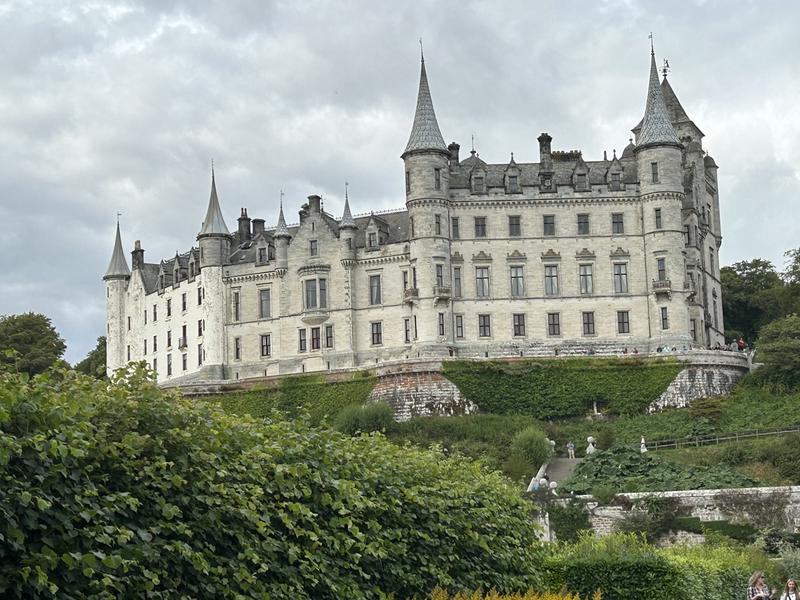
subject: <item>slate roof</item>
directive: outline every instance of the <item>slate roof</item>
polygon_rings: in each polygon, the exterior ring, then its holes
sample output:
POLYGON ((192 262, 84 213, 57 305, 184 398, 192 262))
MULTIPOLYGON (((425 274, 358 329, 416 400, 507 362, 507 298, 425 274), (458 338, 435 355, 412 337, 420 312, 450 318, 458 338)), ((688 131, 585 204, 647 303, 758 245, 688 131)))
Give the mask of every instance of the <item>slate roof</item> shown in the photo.
POLYGON ((416 110, 411 133, 404 154, 412 151, 423 150, 439 150, 447 152, 447 147, 441 133, 436 119, 426 73, 424 57, 421 62, 421 72, 416 110))
POLYGON ((122 246, 119 223, 117 223, 114 249, 106 272, 103 279, 129 277, 131 272, 128 266, 126 257, 122 246))
POLYGON ((220 207, 215 184, 215 176, 212 168, 212 178, 211 191, 206 215, 201 230, 197 237, 212 235, 231 235, 224 221, 220 207))
POLYGON ((659 80, 654 53, 651 53, 651 61, 648 91, 645 111, 637 141, 639 148, 660 145, 673 145, 680 146, 680 142, 675 132, 667 109, 659 80))

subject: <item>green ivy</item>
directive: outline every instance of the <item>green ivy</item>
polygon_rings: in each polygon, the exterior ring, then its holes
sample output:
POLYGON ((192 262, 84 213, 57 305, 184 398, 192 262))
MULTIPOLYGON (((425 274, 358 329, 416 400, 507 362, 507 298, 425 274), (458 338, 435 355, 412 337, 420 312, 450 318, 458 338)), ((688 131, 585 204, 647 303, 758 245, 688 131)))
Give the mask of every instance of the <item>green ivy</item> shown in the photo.
POLYGON ((649 360, 641 359, 594 358, 590 359, 566 359, 524 360, 512 362, 489 361, 485 362, 448 361, 443 364, 443 374, 455 384, 466 398, 478 405, 482 411, 500 414, 521 414, 543 419, 564 418, 584 415, 595 403, 615 414, 626 415, 640 414, 665 391, 683 367, 674 359, 649 360))

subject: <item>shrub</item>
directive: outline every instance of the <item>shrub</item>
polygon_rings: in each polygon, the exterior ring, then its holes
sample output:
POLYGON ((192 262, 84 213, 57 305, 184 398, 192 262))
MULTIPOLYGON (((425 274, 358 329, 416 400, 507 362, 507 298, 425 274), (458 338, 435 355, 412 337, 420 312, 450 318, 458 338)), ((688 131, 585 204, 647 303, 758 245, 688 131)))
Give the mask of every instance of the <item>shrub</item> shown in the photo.
POLYGON ((604 505, 610 504, 617 494, 616 488, 611 483, 600 483, 591 488, 591 495, 599 504, 604 505))
POLYGON ((334 426, 338 431, 351 435, 358 433, 369 433, 377 431, 389 431, 394 423, 394 415, 392 407, 384 402, 361 405, 351 405, 344 408, 335 419, 334 426))
POLYGON ((524 429, 515 435, 512 444, 512 454, 519 459, 524 460, 534 473, 539 469, 539 467, 548 461, 552 455, 553 449, 550 442, 539 428, 531 426, 524 429))
POLYGON ((590 530, 591 526, 588 513, 585 504, 577 500, 572 500, 564 503, 551 503, 548 509, 549 520, 550 526, 554 531, 558 540, 564 542, 576 542, 581 532, 590 530))
POLYGON ((539 587, 540 548, 531 525, 532 507, 501 477, 466 460, 392 444, 377 434, 352 438, 330 430, 310 428, 306 423, 274 421, 227 415, 210 403, 192 402, 160 390, 141 369, 109 384, 66 372, 60 382, 41 375, 30 381, 18 374, 0 375, 0 598, 104 598, 119 597, 270 598, 277 600, 382 598, 391 591, 400 598, 427 593, 436 585, 455 590, 488 586, 505 592, 539 587))
MULTIPOLYGON (((542 593, 530 591, 526 593, 518 593, 506 595, 498 593, 494 590, 489 592, 485 595, 479 590, 474 592, 461 592, 451 596, 447 591, 440 589, 435 589, 430 597, 430 600, 583 600, 577 595, 566 592, 544 592, 542 593)), ((591 598, 591 600, 602 600, 602 595, 597 591, 591 598)))

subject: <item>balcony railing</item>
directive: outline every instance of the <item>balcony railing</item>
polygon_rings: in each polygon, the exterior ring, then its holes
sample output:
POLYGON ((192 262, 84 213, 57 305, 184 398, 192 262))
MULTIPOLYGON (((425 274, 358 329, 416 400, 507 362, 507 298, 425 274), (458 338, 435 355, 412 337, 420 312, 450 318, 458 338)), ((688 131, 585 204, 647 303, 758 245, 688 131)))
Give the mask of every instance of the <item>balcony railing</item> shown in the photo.
POLYGON ((656 292, 670 292, 672 289, 671 281, 668 279, 660 279, 656 280, 652 280, 652 290, 656 292))
POLYGON ((434 286, 433 291, 434 296, 441 298, 449 298, 452 294, 452 288, 449 286, 434 286))
POLYGON ((403 293, 403 297, 404 301, 408 302, 419 298, 419 292, 418 288, 406 288, 403 293))
POLYGON ((178 347, 179 349, 183 349, 187 347, 188 346, 187 339, 184 337, 180 337, 178 340, 178 347))

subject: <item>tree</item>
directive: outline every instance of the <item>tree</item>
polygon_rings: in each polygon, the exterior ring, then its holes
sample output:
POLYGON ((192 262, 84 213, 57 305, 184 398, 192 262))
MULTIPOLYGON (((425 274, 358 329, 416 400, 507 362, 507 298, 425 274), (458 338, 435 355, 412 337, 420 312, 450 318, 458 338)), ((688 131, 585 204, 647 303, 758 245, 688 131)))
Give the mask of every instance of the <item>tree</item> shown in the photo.
POLYGON ((794 314, 775 321, 762 328, 759 349, 759 357, 765 364, 765 370, 764 377, 775 383, 783 384, 792 387, 800 386, 800 316, 794 314))
POLYGON ((91 350, 83 360, 76 364, 75 369, 84 374, 100 379, 106 379, 106 339, 104 335, 97 339, 97 344, 95 348, 91 350))
POLYGON ((783 278, 786 283, 800 286, 800 247, 795 249, 786 251, 784 254, 787 264, 786 269, 783 274, 783 278))
POLYGON ((783 281, 771 262, 760 258, 747 261, 741 261, 721 269, 722 295, 725 328, 729 335, 742 336, 748 340, 754 340, 757 336, 759 329, 768 322, 784 315, 788 307, 785 296, 783 281))
POLYGON ((32 376, 43 372, 52 366, 62 357, 66 347, 64 341, 58 333, 47 316, 40 314, 30 312, 18 315, 0 316, 0 360, 8 364, 13 364, 21 372, 25 372, 32 376))

